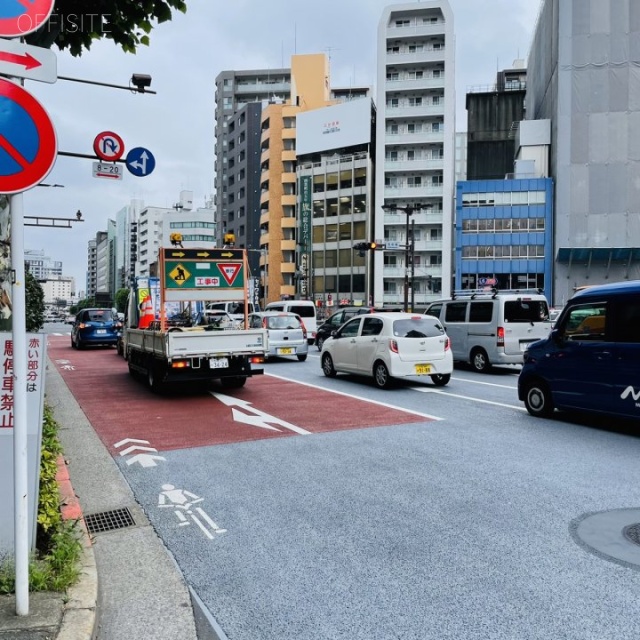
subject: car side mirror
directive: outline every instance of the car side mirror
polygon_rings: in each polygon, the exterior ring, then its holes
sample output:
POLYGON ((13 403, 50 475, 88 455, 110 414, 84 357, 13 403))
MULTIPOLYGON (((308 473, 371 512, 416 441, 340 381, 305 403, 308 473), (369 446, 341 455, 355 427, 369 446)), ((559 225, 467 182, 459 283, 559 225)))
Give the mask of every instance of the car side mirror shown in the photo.
POLYGON ((559 345, 560 345, 564 344, 565 340, 564 335, 558 330, 554 328, 552 328, 550 335, 552 341, 559 345))

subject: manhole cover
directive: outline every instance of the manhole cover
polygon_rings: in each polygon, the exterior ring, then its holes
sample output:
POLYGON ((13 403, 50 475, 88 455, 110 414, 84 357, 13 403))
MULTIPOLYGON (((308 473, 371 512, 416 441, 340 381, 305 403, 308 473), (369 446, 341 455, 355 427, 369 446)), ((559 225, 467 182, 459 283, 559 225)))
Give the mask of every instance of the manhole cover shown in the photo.
POLYGON ((93 514, 85 515, 85 521, 88 531, 92 534, 114 530, 135 525, 135 522, 128 508, 119 509, 93 514))
POLYGON ((628 526, 623 529, 623 534, 628 540, 637 545, 640 545, 640 523, 636 523, 628 526))

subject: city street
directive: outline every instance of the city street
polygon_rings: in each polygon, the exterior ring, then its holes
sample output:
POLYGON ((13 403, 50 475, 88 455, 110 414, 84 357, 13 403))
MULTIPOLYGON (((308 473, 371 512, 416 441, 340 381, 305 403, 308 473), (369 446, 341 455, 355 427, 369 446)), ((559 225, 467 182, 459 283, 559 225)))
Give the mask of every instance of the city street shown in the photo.
MULTIPOLYGON (((640 506, 640 436, 629 425, 560 415, 549 421, 530 417, 516 397, 518 367, 504 367, 483 375, 457 367, 448 386, 436 388, 428 378, 416 378, 380 392, 370 380, 341 375, 331 380, 322 375, 318 351, 313 347, 306 363, 281 358, 265 364, 265 375, 251 378, 243 389, 171 390, 158 396, 129 375, 126 362, 112 349, 72 350, 67 326, 54 324, 44 327, 49 336, 48 354, 131 487, 136 498, 200 599, 230 640, 513 639, 617 640, 639 634, 637 594, 640 590, 640 546, 629 543, 619 558, 590 543, 581 524, 609 514, 635 514, 640 506)), ((621 527, 599 538, 606 551, 620 547, 621 527)))

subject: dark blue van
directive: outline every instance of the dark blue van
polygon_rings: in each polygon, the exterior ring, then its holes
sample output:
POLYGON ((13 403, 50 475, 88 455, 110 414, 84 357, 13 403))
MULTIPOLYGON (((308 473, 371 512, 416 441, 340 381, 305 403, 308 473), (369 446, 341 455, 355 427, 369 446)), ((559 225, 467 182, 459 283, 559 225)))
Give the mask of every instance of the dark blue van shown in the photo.
POLYGON ((548 338, 532 343, 524 354, 524 363, 518 381, 518 396, 532 416, 547 417, 556 409, 599 413, 640 420, 640 280, 586 287, 573 296, 564 308, 548 338))

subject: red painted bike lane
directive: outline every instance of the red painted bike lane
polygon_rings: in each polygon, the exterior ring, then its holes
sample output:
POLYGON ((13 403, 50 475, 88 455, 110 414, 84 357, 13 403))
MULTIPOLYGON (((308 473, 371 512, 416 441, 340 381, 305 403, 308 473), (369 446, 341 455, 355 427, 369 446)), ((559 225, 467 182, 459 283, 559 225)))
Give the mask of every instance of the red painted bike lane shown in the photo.
POLYGON ((112 349, 88 349, 79 351, 71 348, 69 337, 48 336, 48 356, 57 369, 100 438, 114 456, 118 454, 115 444, 127 438, 146 440, 157 450, 161 451, 362 428, 396 425, 429 421, 428 417, 265 375, 249 379, 244 388, 229 390, 213 383, 210 392, 184 389, 169 390, 161 395, 153 394, 142 381, 133 378, 129 373, 126 361, 112 349))

